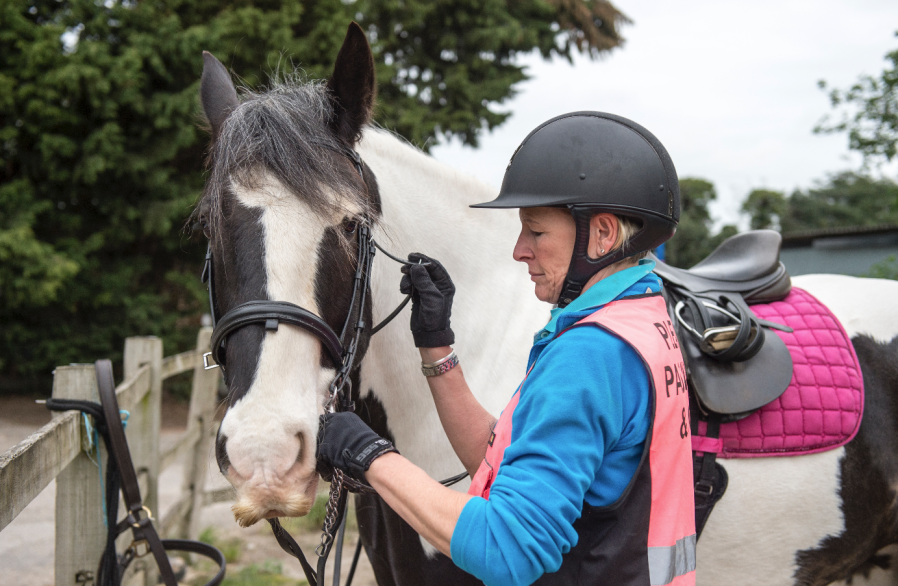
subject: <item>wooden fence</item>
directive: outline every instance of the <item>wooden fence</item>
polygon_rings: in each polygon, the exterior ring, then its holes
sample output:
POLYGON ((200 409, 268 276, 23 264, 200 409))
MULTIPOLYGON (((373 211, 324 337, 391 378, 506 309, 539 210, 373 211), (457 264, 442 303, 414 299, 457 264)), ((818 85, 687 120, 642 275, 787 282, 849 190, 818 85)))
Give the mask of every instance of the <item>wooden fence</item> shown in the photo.
MULTIPOLYGON (((160 472, 184 457, 184 475, 180 498, 161 521, 156 518, 156 526, 164 536, 197 539, 202 506, 232 498, 229 490, 207 492, 203 489, 215 435, 214 419, 220 371, 203 369, 202 354, 208 350, 212 329, 207 327, 199 331, 195 350, 163 358, 162 341, 155 337, 134 337, 126 339, 124 351, 124 381, 115 388, 120 408, 129 411, 126 434, 145 505, 155 514, 158 509, 158 480, 160 472), (187 428, 176 444, 164 452, 160 452, 161 393, 163 379, 193 370, 193 379, 187 428)), ((105 448, 92 446, 81 412, 55 413, 51 422, 0 456, 0 532, 52 481, 56 480, 55 535, 55 586, 91 586, 105 544, 106 532, 101 507, 101 483, 97 463, 97 454, 104 465, 109 461, 105 448)), ((54 370, 53 397, 99 401, 94 364, 74 364, 54 370)), ((130 585, 157 586, 156 565, 149 555, 132 563, 124 583, 130 585)), ((120 537, 119 550, 130 545, 130 531, 120 537)))

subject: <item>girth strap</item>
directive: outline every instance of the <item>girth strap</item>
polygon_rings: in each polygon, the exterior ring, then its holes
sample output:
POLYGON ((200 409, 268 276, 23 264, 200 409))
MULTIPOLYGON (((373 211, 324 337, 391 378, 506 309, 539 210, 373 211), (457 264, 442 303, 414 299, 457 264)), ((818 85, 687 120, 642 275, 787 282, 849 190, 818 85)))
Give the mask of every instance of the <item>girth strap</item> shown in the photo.
MULTIPOLYGON (((693 451, 693 473, 694 487, 696 539, 700 538, 706 523, 714 507, 723 496, 727 488, 728 482, 728 476, 725 469, 716 460, 716 453, 693 451)), ((706 437, 715 439, 719 437, 721 418, 718 414, 711 414, 707 423, 706 437)), ((698 430, 698 423, 697 410, 691 410, 692 414, 690 423, 693 433, 698 430)))

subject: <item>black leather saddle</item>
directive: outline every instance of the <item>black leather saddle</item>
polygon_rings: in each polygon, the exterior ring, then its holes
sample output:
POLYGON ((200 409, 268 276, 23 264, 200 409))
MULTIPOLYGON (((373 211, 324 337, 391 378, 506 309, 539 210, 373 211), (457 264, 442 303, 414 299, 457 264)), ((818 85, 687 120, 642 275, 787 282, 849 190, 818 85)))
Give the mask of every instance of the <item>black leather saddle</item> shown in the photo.
POLYGON ((696 294, 739 293, 748 304, 766 303, 783 299, 791 289, 791 280, 784 266, 779 259, 782 238, 778 232, 771 230, 755 230, 736 235, 724 241, 706 258, 690 269, 680 269, 658 261, 654 272, 660 276, 667 285, 673 285, 696 294))
POLYGON ((783 299, 791 289, 791 280, 779 257, 781 238, 780 233, 770 230, 757 230, 736 235, 726 240, 704 260, 688 270, 676 268, 659 261, 654 271, 664 282, 669 312, 676 327, 697 406, 703 415, 716 414, 724 422, 740 419, 782 395, 791 381, 793 364, 788 349, 779 337, 765 332, 771 328, 790 330, 785 326, 758 319, 750 309, 750 304, 767 303, 783 299))

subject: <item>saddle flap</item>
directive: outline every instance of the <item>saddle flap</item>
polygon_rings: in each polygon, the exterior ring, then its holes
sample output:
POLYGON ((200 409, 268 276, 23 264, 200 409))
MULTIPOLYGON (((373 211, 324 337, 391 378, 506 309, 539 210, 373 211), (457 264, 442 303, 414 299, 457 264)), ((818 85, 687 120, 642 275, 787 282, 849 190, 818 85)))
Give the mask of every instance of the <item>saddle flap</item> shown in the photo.
POLYGON ((696 342, 687 335, 679 335, 686 365, 692 382, 691 387, 702 408, 718 414, 736 416, 754 411, 781 396, 788 387, 792 376, 793 363, 789 352, 784 343, 778 336, 771 334, 766 336, 760 351, 750 360, 742 362, 718 362, 703 355, 696 342))

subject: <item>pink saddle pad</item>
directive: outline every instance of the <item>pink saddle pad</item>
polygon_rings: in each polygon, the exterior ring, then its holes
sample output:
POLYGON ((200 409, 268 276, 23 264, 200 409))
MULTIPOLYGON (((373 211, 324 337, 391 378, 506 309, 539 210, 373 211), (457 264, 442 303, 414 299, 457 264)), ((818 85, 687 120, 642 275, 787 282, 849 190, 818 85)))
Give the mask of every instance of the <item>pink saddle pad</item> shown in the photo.
POLYGON ((774 303, 750 306, 757 317, 789 326, 795 331, 790 333, 768 329, 765 335, 779 335, 788 348, 794 364, 793 375, 789 386, 783 395, 742 420, 721 425, 720 437, 716 439, 705 437, 706 424, 700 422, 698 432, 692 437, 693 451, 716 452, 721 458, 736 458, 801 455, 834 449, 849 442, 859 430, 863 408, 863 381, 858 360, 850 340, 840 323, 824 305, 804 290, 794 288, 785 299, 774 303))

